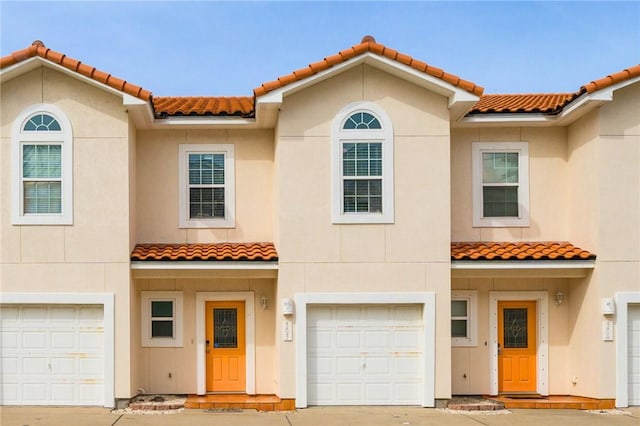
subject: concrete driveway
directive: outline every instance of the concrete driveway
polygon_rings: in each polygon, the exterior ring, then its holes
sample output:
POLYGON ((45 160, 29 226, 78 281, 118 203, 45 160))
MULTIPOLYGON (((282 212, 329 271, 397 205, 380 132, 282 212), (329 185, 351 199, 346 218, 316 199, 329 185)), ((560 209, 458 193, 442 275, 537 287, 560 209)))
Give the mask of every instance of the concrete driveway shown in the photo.
POLYGON ((629 415, 597 414, 576 410, 539 410, 523 409, 513 410, 508 414, 472 414, 452 413, 442 410, 413 407, 314 407, 293 412, 257 412, 249 409, 239 412, 211 412, 199 409, 189 409, 175 414, 116 414, 107 409, 92 407, 83 408, 47 407, 0 407, 0 425, 5 426, 34 426, 39 425, 60 426, 125 426, 140 425, 185 426, 208 425, 242 426, 249 425, 283 426, 386 425, 449 425, 453 426, 474 425, 570 425, 582 426, 599 425, 630 425, 637 426, 640 422, 640 406, 624 410, 629 415))

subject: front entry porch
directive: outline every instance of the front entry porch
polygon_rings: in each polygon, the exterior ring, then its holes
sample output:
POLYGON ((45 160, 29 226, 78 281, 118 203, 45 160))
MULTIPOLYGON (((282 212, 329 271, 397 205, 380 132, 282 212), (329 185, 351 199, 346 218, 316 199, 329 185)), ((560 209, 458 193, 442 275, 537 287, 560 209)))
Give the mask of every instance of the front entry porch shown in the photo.
POLYGON ((204 409, 217 409, 221 410, 230 409, 254 409, 260 411, 286 411, 295 410, 295 399, 282 399, 275 395, 258 395, 236 394, 209 394, 207 395, 188 395, 185 404, 185 408, 204 409))
POLYGON ((526 397, 522 398, 518 397, 506 396, 498 395, 500 396, 486 396, 486 398, 503 403, 505 409, 569 409, 592 410, 603 410, 615 408, 615 399, 599 399, 567 395, 555 395, 535 397, 530 398, 526 397))

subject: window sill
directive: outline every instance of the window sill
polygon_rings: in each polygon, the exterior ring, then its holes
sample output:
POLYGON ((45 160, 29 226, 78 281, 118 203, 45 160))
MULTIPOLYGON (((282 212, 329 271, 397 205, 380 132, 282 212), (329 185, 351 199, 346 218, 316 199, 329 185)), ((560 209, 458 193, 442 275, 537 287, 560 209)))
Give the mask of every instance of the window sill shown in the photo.
POLYGON ((373 213, 371 214, 342 214, 332 217, 332 224, 394 224, 394 218, 392 215, 388 215, 378 214, 373 213))
POLYGON ((180 229, 192 229, 215 228, 235 228, 236 226, 234 220, 221 220, 188 220, 180 221, 179 226, 180 229))
POLYGON ((474 218, 472 226, 479 228, 484 227, 488 228, 495 227, 530 227, 530 222, 528 217, 526 218, 474 218))

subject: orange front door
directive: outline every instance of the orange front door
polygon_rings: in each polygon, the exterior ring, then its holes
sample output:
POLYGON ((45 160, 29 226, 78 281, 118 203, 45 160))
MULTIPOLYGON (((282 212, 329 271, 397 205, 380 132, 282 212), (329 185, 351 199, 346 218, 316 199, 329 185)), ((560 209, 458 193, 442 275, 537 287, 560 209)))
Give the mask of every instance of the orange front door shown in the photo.
POLYGON ((217 302, 206 302, 206 383, 208 392, 243 392, 246 388, 246 356, 245 333, 245 305, 243 301, 237 301, 217 302))
POLYGON ((536 301, 498 301, 498 376, 500 393, 536 392, 537 388, 536 377, 537 368, 536 363, 537 346, 536 329, 536 301))

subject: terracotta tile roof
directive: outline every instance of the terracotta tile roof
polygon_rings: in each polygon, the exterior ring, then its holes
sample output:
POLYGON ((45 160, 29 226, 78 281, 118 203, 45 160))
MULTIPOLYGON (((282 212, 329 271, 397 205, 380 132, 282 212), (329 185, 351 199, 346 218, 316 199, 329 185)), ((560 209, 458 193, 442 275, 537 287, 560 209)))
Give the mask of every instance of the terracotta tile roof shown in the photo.
POLYGON ((618 72, 611 74, 607 76, 591 82, 585 85, 581 86, 581 90, 590 93, 597 91, 618 83, 640 76, 640 64, 638 64, 618 72))
POLYGON ((153 104, 154 110, 158 116, 164 117, 171 116, 209 116, 213 115, 232 116, 250 117, 254 115, 254 97, 153 97, 153 104))
POLYGON ((15 52, 0 59, 0 69, 3 69, 36 56, 43 58, 70 70, 109 86, 115 89, 144 100, 150 100, 152 96, 151 92, 144 89, 139 86, 135 85, 92 67, 58 52, 48 49, 41 41, 35 40, 30 47, 15 52))
POLYGON ((484 95, 472 108, 469 113, 557 113, 561 111, 563 107, 579 96, 579 93, 551 93, 547 94, 496 94, 484 95))
POLYGON ((278 255, 273 243, 198 243, 194 244, 137 244, 129 257, 133 261, 278 261, 278 255))
POLYGON ((364 53, 369 52, 382 56, 409 66, 416 70, 433 76, 478 96, 482 95, 484 89, 471 82, 415 59, 410 56, 401 53, 376 42, 372 36, 365 36, 360 43, 342 51, 332 56, 327 57, 320 61, 313 63, 306 67, 295 71, 290 74, 282 76, 275 80, 264 83, 259 87, 254 90, 254 95, 257 97, 295 82, 306 78, 316 74, 364 53))
POLYGON ((575 246, 567 242, 455 242, 451 244, 451 261, 470 260, 486 261, 491 260, 592 260, 596 258, 596 255, 575 246))

